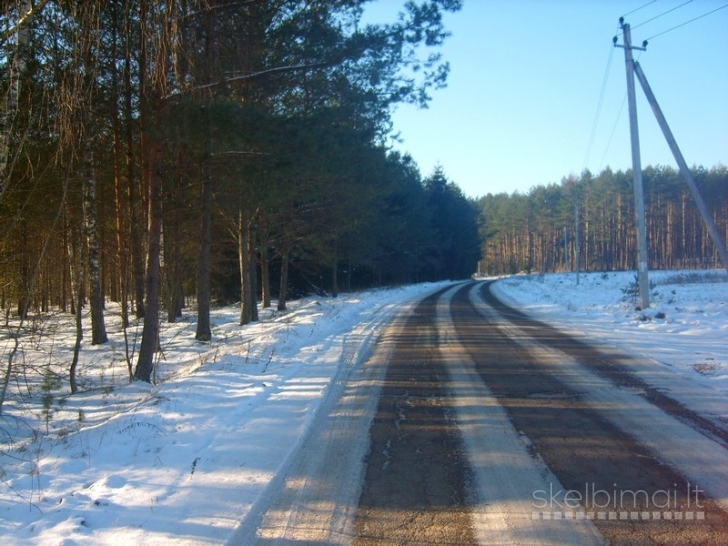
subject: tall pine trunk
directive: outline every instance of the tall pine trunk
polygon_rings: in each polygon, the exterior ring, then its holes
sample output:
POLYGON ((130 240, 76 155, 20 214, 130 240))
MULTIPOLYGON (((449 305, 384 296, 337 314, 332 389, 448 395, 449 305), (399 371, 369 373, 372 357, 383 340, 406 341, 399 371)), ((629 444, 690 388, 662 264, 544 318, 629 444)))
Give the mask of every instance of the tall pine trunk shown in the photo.
POLYGON ((99 244, 97 226, 96 203, 96 184, 93 152, 88 143, 84 152, 84 198, 83 209, 86 239, 88 251, 90 311, 91 315, 92 331, 91 344, 96 345, 106 343, 108 339, 105 326, 104 315, 104 299, 101 285, 99 244))
MULTIPOLYGON (((201 223, 200 244, 198 262, 198 282, 197 289, 198 317, 196 334, 195 338, 199 341, 210 341, 212 337, 210 321, 211 286, 210 272, 211 236, 212 210, 212 169, 210 164, 212 156, 212 137, 210 127, 211 123, 209 109, 211 100, 208 104, 207 130, 205 136, 205 156, 203 160, 201 207, 201 223)), ((211 73, 213 66, 213 55, 215 43, 214 31, 216 16, 216 11, 208 9, 205 16, 205 64, 203 68, 204 80, 210 82, 212 78, 211 73)))
MULTIPOLYGON (((125 233, 126 225, 124 218, 124 210, 125 200, 122 171, 122 149, 119 109, 118 107, 120 82, 116 63, 111 63, 111 70, 112 83, 110 113, 112 124, 112 148, 116 230, 116 248, 117 270, 115 276, 119 289, 118 300, 120 305, 122 329, 126 329, 129 324, 128 305, 128 252, 125 233)), ((119 26, 119 12, 114 9, 112 23, 113 23, 112 58, 118 58, 118 42, 121 36, 119 26)))
POLYGON ((210 259, 211 237, 212 207, 212 180, 210 168, 207 164, 204 168, 202 184, 201 215, 201 232, 198 262, 198 283, 197 291, 198 317, 196 334, 195 338, 199 341, 210 341, 211 337, 210 310, 210 259))
MULTIPOLYGON (((167 321, 172 324, 181 316, 184 304, 184 294, 182 284, 182 264, 183 260, 181 252, 182 242, 182 231, 181 222, 183 211, 179 205, 172 198, 171 208, 165 215, 164 230, 163 234, 164 274, 166 282, 166 295, 167 321)), ((176 186, 172 189, 173 193, 177 193, 182 185, 181 176, 176 176, 176 186)))
POLYGON ((241 304, 239 321, 240 325, 245 325, 256 320, 255 305, 255 297, 253 287, 253 280, 251 252, 250 237, 250 224, 247 215, 240 209, 238 219, 238 246, 241 289, 241 304))
POLYGON ((72 297, 75 320, 76 334, 73 356, 69 371, 69 381, 72 394, 77 392, 77 369, 83 336, 83 326, 82 319, 85 287, 84 268, 83 245, 80 239, 76 242, 68 242, 68 249, 69 263, 72 282, 72 297))
POLYGON ((263 243, 260 247, 261 286, 262 308, 268 308, 271 306, 270 288, 270 273, 269 256, 267 244, 263 243))
POLYGON ((286 310, 287 298, 289 263, 289 254, 290 252, 287 244, 285 244, 281 254, 282 261, 281 266, 280 278, 279 297, 277 307, 278 311, 286 310))
MULTIPOLYGON (((10 70, 8 75, 9 85, 7 100, 0 111, 0 203, 2 202, 7 186, 7 177, 12 139, 15 117, 18 111, 21 88, 21 80, 26 70, 28 51, 30 44, 31 32, 28 24, 22 24, 17 31, 17 38, 15 54, 10 64, 10 70)), ((18 16, 19 20, 33 9, 31 0, 20 0, 18 7, 18 16)))
MULTIPOLYGON (((133 33, 131 19, 128 15, 125 19, 126 47, 124 63, 124 110, 126 129, 126 171, 128 188, 129 234, 130 239, 132 284, 134 292, 135 310, 135 318, 140 319, 145 317, 145 270, 143 252, 144 227, 148 221, 141 212, 145 210, 144 196, 148 193, 147 175, 149 171, 144 151, 147 147, 148 108, 147 103, 147 75, 148 63, 147 59, 146 26, 147 9, 145 0, 141 0, 139 7, 139 18, 141 25, 141 39, 138 64, 139 112, 139 146, 142 163, 141 173, 137 174, 135 162, 134 117, 135 109, 133 104, 134 92, 132 80, 132 60, 131 37, 133 33)), ((128 14, 130 10, 124 10, 128 14)))
POLYGON ((258 287, 257 264, 255 247, 256 248, 256 230, 249 230, 248 245, 250 280, 250 297, 251 321, 256 323, 259 319, 257 301, 258 287))
POLYGON ((148 154, 147 162, 150 171, 148 175, 149 185, 149 199, 148 255, 146 283, 146 310, 141 342, 134 379, 151 383, 154 370, 154 356, 159 343, 160 267, 162 211, 161 144, 154 141, 144 153, 148 154))

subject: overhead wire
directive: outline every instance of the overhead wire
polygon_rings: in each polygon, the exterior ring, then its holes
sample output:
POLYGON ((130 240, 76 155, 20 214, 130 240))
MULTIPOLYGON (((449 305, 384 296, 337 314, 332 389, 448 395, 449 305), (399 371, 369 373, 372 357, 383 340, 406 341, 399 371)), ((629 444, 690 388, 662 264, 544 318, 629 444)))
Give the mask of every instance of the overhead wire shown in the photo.
POLYGON ((644 8, 651 4, 656 2, 658 0, 651 0, 645 4, 633 10, 622 15, 623 18, 644 8))
MULTIPOLYGON (((597 128, 601 115, 605 92, 610 72, 613 55, 614 51, 614 47, 610 46, 610 50, 600 92, 596 111, 587 148, 582 168, 582 172, 586 169, 592 153, 597 128)), ((656 1, 657 0, 653 0, 631 12, 632 13, 656 1)), ((615 33, 619 30, 619 25, 618 23, 615 33)))
POLYGON ((597 128, 600 117, 604 99, 605 91, 609 75, 614 51, 614 47, 610 47, 610 51, 603 79, 594 120, 593 123, 590 136, 586 153, 584 160, 582 171, 586 168, 590 158, 597 128))
MULTIPOLYGON (((613 48, 611 48, 606 68, 594 121, 592 128, 582 171, 585 169, 591 156, 597 127, 601 114, 608 77, 613 55, 613 48)), ((626 92, 624 97, 614 124, 598 169, 601 170, 610 148, 614 136, 625 106, 627 97, 626 92)), ((726 4, 650 37, 645 41, 648 41, 689 24, 714 13, 720 10, 728 7, 728 2, 726 4)), ((647 24, 694 1, 689 0, 677 6, 645 21, 631 28, 634 29, 647 24)), ((623 18, 644 8, 656 2, 658 0, 652 0, 639 7, 623 15, 623 18)), ((641 51, 638 55, 638 60, 641 55, 641 51)))
POLYGON ((602 157, 598 168, 598 172, 601 172, 606 158, 610 148, 614 136, 627 100, 627 94, 625 93, 618 113, 605 149, 604 153, 602 157))
MULTIPOLYGON (((622 102, 621 104, 614 123, 602 157, 598 167, 597 172, 601 172, 606 158, 610 148, 614 136, 616 132, 617 127, 619 124, 625 105, 627 101, 627 92, 625 91, 622 102)), ((642 51, 639 51, 637 55, 637 62, 642 55, 642 51)))
MULTIPOLYGON (((604 165, 605 160, 609 151, 614 136, 617 128, 621 119, 622 114, 624 110, 625 105, 627 102, 627 92, 625 91, 622 102, 613 125, 612 130, 606 145, 605 150, 598 167, 598 172, 601 172, 604 165)), ((637 61, 638 61, 642 53, 642 51, 638 52, 637 61)))
POLYGON ((645 21, 632 27, 633 30, 653 21, 665 15, 683 7, 688 4, 693 2, 693 0, 687 0, 687 1, 671 9, 664 12, 645 21))
POLYGON ((661 36, 684 26, 714 13, 724 8, 728 7, 728 4, 725 4, 711 11, 694 18, 664 31, 654 35, 646 40, 649 41, 659 36, 661 36))

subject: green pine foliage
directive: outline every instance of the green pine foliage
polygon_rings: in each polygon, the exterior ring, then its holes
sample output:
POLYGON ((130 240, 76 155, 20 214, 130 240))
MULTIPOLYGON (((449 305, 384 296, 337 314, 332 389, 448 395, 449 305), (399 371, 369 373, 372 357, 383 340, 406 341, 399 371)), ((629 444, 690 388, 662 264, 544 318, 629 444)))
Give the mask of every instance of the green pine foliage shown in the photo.
MULTIPOLYGON (((74 283, 84 279, 80 303, 87 306, 90 292, 99 284, 103 299, 121 302, 125 326, 133 314, 151 328, 165 309, 168 321, 176 321, 190 300, 215 304, 292 297, 312 292, 335 295, 340 290, 469 276, 478 260, 477 209, 440 170, 426 180, 410 157, 391 151, 386 144, 393 131, 390 114, 398 103, 427 104, 435 90, 445 85, 449 66, 437 50, 448 36, 442 14, 460 9, 460 0, 424 0, 402 3, 402 13, 389 23, 366 24, 362 16, 368 0, 309 2, 294 0, 243 2, 157 0, 106 2, 69 1, 40 3, 27 18, 21 12, 28 3, 16 2, 0 14, 0 249, 0 310, 21 316, 54 310, 75 312, 74 283), (98 244, 99 275, 81 276, 91 265, 98 244), (84 184, 93 181, 94 191, 84 204, 84 184), (84 232, 92 211, 96 222, 84 232)), ((144 360, 156 349, 145 344, 144 360)), ((11 361, 4 378, 17 371, 11 361)))

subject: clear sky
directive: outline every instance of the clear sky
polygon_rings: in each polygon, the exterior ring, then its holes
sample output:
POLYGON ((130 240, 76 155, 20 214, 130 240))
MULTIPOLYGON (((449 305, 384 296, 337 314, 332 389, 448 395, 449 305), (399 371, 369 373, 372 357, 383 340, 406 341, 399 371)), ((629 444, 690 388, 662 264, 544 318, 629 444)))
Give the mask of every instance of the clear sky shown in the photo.
MULTIPOLYGON (((586 167, 595 175, 608 166, 614 170, 631 168, 631 160, 624 51, 611 45, 616 34, 622 44, 619 16, 631 25, 633 46, 650 39, 646 52, 634 51, 688 164, 708 167, 728 164, 728 0, 503 0, 464 0, 462 11, 445 16, 446 25, 452 34, 441 50, 451 69, 447 88, 434 92, 428 110, 401 105, 393 115, 394 128, 402 140, 393 147, 411 154, 426 177, 437 166, 471 198, 491 193, 526 193, 535 186, 557 183, 571 174, 579 175, 586 167), (716 9, 714 13, 670 30, 716 9)), ((642 165, 676 165, 640 87, 636 80, 642 165)), ((374 21, 391 20, 404 2, 400 0, 375 0, 366 15, 374 21)))

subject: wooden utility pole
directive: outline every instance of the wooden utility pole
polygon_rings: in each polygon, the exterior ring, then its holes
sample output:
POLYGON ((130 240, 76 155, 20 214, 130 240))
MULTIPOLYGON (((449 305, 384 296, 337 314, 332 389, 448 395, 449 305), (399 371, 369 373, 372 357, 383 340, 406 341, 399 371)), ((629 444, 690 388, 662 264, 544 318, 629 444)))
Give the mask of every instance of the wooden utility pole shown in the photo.
POLYGON ((638 260, 638 280, 640 304, 641 309, 649 307, 648 256, 647 247, 643 189, 639 139, 634 78, 634 63, 632 49, 645 50, 645 47, 632 47, 631 42, 631 36, 630 25, 623 22, 623 18, 619 18, 623 28, 624 46, 619 46, 615 43, 615 47, 623 47, 625 51, 625 58, 629 111, 634 192, 636 222, 637 226, 638 260))
POLYGON ((639 64, 635 60, 634 65, 635 73, 645 93, 647 99, 670 148, 681 172, 687 184, 708 231, 717 249, 719 257, 724 267, 728 273, 728 253, 724 242, 718 229, 709 212, 675 139, 639 64))

